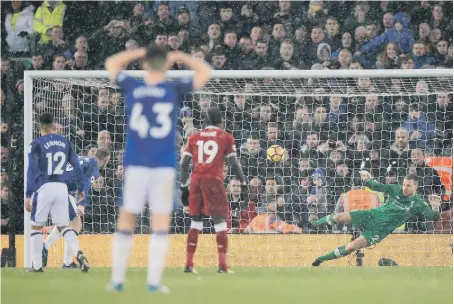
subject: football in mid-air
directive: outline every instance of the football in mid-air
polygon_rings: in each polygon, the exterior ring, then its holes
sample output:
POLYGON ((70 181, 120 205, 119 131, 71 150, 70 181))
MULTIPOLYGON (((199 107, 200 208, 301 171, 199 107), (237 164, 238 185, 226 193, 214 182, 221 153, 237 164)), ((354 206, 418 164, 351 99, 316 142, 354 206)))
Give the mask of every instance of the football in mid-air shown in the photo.
POLYGON ((285 150, 279 145, 271 145, 267 150, 267 159, 274 162, 278 162, 284 160, 285 158, 285 150))

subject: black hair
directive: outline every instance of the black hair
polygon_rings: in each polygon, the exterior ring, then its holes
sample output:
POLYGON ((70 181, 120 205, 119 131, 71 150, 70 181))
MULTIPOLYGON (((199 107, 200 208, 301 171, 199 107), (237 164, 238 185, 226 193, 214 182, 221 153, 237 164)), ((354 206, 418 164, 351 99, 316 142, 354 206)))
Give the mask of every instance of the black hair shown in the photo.
POLYGON ((151 70, 163 70, 166 64, 167 58, 167 50, 162 47, 155 45, 151 46, 153 47, 148 48, 145 58, 148 64, 148 68, 151 70))
POLYGON ((210 107, 207 111, 207 118, 211 125, 216 126, 220 125, 222 122, 223 121, 221 112, 219 108, 217 107, 210 107))
POLYGON ((49 126, 53 124, 54 122, 54 118, 52 114, 50 113, 44 113, 40 115, 39 120, 40 125, 45 126, 49 126))

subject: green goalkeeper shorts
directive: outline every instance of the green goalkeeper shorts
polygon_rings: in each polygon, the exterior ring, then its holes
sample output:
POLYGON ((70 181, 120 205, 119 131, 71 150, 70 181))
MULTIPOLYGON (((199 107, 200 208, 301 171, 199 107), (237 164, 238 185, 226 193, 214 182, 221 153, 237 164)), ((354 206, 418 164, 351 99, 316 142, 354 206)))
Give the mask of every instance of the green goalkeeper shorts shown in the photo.
POLYGON ((381 242, 385 238, 395 229, 389 225, 380 218, 376 217, 373 211, 369 210, 358 210, 356 211, 351 211, 350 213, 352 221, 352 225, 356 228, 362 228, 363 230, 362 234, 366 239, 368 241, 368 245, 370 245, 381 242))

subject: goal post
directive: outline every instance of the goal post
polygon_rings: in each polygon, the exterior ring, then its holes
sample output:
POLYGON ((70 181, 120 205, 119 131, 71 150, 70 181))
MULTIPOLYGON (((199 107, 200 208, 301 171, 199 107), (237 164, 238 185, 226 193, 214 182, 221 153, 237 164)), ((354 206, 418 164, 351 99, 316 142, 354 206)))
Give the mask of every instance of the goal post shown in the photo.
MULTIPOLYGON (((340 186, 344 191, 353 184, 338 186, 335 181, 340 174, 336 165, 342 163, 348 167, 350 180, 353 180, 352 172, 371 160, 365 157, 359 160, 352 156, 359 155, 354 147, 357 141, 350 138, 360 124, 387 123, 387 128, 377 131, 356 130, 362 136, 364 144, 370 145, 386 141, 382 149, 389 150, 394 141, 394 133, 405 121, 397 116, 395 104, 399 103, 405 117, 409 104, 419 104, 418 109, 425 110, 436 128, 424 134, 424 143, 417 142, 413 148, 419 147, 424 149, 427 143, 428 152, 452 159, 452 147, 441 146, 444 134, 453 134, 437 129, 442 122, 435 111, 437 94, 447 94, 452 104, 453 71, 446 69, 416 70, 292 70, 288 71, 258 70, 213 71, 212 80, 201 90, 188 94, 182 104, 188 108, 193 128, 179 126, 179 146, 184 143, 186 136, 203 125, 203 109, 215 103, 221 107, 228 130, 234 134, 248 179, 259 176, 263 183, 274 177, 278 186, 276 196, 282 195, 284 202, 283 220, 300 232, 299 224, 303 217, 322 215, 334 211, 339 198, 340 186), (314 189, 301 193, 301 183, 312 176, 312 172, 300 175, 299 166, 303 159, 308 161, 308 169, 321 169, 324 184, 331 192, 326 206, 310 207, 307 198, 314 189), (285 162, 271 164, 266 161, 266 156, 252 162, 242 152, 248 150, 247 141, 254 134, 258 135, 261 153, 272 140, 285 147, 288 158, 285 162), (306 137, 300 137, 313 132, 317 133, 318 146, 330 141, 341 141, 345 147, 341 149, 328 147, 318 149, 319 159, 307 156, 306 137), (310 129, 294 130, 293 125, 297 104, 305 107, 311 119, 310 129), (368 95, 376 96, 381 109, 379 113, 364 113, 365 100, 368 95), (276 124, 279 134, 276 140, 269 136, 267 127, 270 121, 276 124), (339 150, 340 162, 329 155, 331 150, 339 150), (270 105, 261 113, 261 105, 270 105), (333 101, 334 97, 339 97, 339 101, 333 101), (315 121, 322 118, 328 121, 315 121)), ((48 111, 54 114, 59 124, 59 132, 68 137, 79 153, 86 155, 91 148, 102 142, 110 146, 113 154, 110 166, 103 174, 103 183, 92 195, 93 204, 87 207, 87 218, 84 224, 86 234, 95 235, 110 234, 113 228, 121 192, 121 158, 126 130, 123 103, 117 87, 109 80, 107 71, 25 71, 24 76, 24 189, 27 178, 28 158, 28 148, 33 140, 40 135, 35 115, 48 111), (106 138, 99 138, 100 131, 106 131, 106 138)), ((30 230, 30 214, 24 210, 24 267, 31 267, 29 240, 30 230)), ((385 166, 377 168, 375 178, 385 180, 388 171, 408 172, 410 166, 394 168, 389 160, 385 166)), ((182 213, 175 213, 172 223, 175 232, 181 234, 187 230, 187 217, 182 213)), ((309 239, 310 251, 317 255, 321 247, 320 240, 303 229, 309 239)), ((145 222, 146 214, 145 210, 139 222, 137 234, 146 234, 151 230, 145 222)), ((194 73, 190 71, 169 71, 168 78, 190 77, 194 73)), ((263 188, 256 213, 266 210, 263 199, 272 193, 263 188)), ((184 242, 175 246, 180 252, 171 254, 182 261, 185 253, 184 242)), ((143 71, 127 71, 129 75, 140 78, 145 75, 143 71)), ((263 233, 276 233, 286 241, 290 236, 282 236, 283 231, 267 230, 263 233)), ((439 261, 431 260, 423 265, 439 265, 439 261)), ((300 266, 296 252, 293 266, 300 266)), ((210 261, 214 258, 208 252, 203 257, 210 261)), ((262 266, 267 266, 271 263, 264 257, 262 266)), ((246 250, 247 260, 255 253, 246 250)), ((242 229, 242 233, 254 234, 252 230, 242 229)), ((317 231, 320 236, 334 231, 317 231)), ((451 192, 444 183, 444 194, 451 192)), ((264 246, 271 251, 273 242, 264 246)), ((103 265, 92 259, 91 264, 103 265)), ((236 250, 241 250, 243 245, 236 245, 236 250)), ((429 229, 422 234, 433 234, 429 229)), ((266 257, 267 252, 258 252, 266 257)))

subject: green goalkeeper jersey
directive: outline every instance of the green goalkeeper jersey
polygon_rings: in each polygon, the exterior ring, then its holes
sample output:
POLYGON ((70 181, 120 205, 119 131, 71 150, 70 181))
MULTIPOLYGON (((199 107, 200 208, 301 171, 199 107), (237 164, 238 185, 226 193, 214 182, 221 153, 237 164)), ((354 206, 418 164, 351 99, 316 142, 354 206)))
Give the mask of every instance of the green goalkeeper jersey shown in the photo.
POLYGON ((398 227, 407 222, 410 217, 415 216, 423 216, 429 220, 435 221, 440 219, 440 213, 432 210, 418 194, 407 197, 403 194, 401 185, 393 184, 388 185, 379 183, 371 179, 366 185, 372 190, 386 193, 388 194, 388 198, 383 205, 371 210, 376 218, 381 220, 384 225, 398 227))

